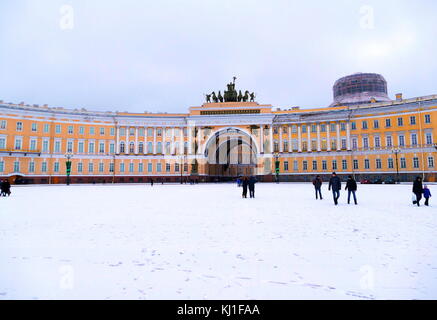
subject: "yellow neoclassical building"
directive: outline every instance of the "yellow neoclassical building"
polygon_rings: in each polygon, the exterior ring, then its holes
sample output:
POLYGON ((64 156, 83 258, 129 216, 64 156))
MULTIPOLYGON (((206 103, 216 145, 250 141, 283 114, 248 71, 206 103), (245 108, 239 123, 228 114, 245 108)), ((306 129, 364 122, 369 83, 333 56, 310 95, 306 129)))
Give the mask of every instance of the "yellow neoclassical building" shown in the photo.
POLYGON ((331 106, 312 109, 291 108, 284 110, 255 102, 255 95, 246 91, 244 95, 235 89, 235 79, 223 93, 207 95, 207 102, 201 106, 189 108, 188 113, 174 114, 97 112, 30 105, 0 102, 0 179, 7 178, 16 183, 66 183, 67 157, 71 159, 71 183, 127 183, 183 181, 189 179, 201 181, 231 180, 240 175, 256 175, 260 181, 308 181, 318 174, 324 176, 334 171, 341 175, 353 174, 358 179, 397 179, 408 182, 420 174, 427 181, 437 181, 436 167, 437 95, 407 99, 398 94, 395 100, 388 99, 385 79, 376 74, 356 74, 338 80, 334 86, 334 101, 331 106))

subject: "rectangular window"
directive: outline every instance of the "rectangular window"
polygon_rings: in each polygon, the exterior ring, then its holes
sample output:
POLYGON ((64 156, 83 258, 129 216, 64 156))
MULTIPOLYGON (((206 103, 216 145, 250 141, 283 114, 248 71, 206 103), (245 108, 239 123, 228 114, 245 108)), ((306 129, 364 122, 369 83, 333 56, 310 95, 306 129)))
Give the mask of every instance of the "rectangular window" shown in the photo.
POLYGON ((14 173, 16 173, 20 172, 20 163, 19 161, 15 161, 14 164, 14 173))
POLYGON ((416 146, 417 144, 417 134, 413 133, 412 135, 411 133, 411 144, 412 146, 416 146))
POLYGON ((17 122, 16 125, 16 131, 22 131, 23 127, 23 126, 22 122, 17 122))
POLYGON ((314 160, 312 162, 312 167, 313 171, 319 170, 317 168, 317 162, 318 161, 314 160))
POLYGON ((32 123, 31 127, 31 131, 33 132, 37 132, 37 123, 32 123))
POLYGON ((302 125, 301 127, 301 131, 302 133, 306 133, 307 131, 307 126, 306 125, 302 125))
POLYGON ((433 140, 432 133, 426 133, 426 143, 427 145, 431 145, 433 144, 433 140))
POLYGON ((331 132, 335 132, 336 130, 336 124, 335 123, 331 123, 330 126, 330 130, 331 132))
POLYGON ((351 128, 352 130, 356 130, 357 129, 356 124, 356 122, 351 122, 351 128))
POLYGON ((341 131, 345 131, 346 129, 346 123, 342 122, 340 125, 340 129, 341 131))
POLYGON ((94 135, 95 133, 95 128, 94 127, 90 127, 89 130, 90 135, 94 135))
POLYGON ((284 171, 288 171, 289 169, 289 165, 288 161, 284 161, 284 171))
POLYGON ((80 173, 84 172, 83 171, 83 163, 81 162, 80 161, 77 165, 77 171, 80 173))
POLYGON ((370 163, 369 159, 365 159, 364 162, 364 166, 366 170, 370 169, 370 163))
POLYGON ((311 127, 311 131, 312 133, 316 133, 317 131, 317 126, 314 124, 312 124, 311 127))
POLYGON ((43 173, 47 172, 47 162, 43 161, 45 162, 42 162, 42 165, 41 170, 43 173))
POLYGON ((179 172, 180 167, 179 163, 175 163, 175 172, 179 172))
POLYGON ((94 171, 94 166, 92 162, 90 162, 88 166, 88 170, 90 174, 91 173, 94 171))
POLYGON ((4 161, 0 161, 0 172, 4 172, 4 161))
POLYGON ((114 143, 110 143, 110 153, 113 154, 115 153, 115 144, 114 143))
POLYGON ((35 151, 36 150, 36 146, 37 142, 36 140, 31 140, 30 143, 30 149, 31 151, 35 151))
POLYGON ((84 142, 80 141, 78 144, 78 153, 84 153, 84 142))
POLYGON ((99 153, 105 153, 105 146, 104 142, 100 142, 99 145, 99 153))
POLYGON ((29 161, 29 171, 30 173, 34 173, 35 171, 35 164, 32 160, 30 163, 29 161))
POLYGON ((55 162, 54 165, 54 172, 57 173, 59 172, 60 168, 60 163, 59 162, 55 162))
POLYGON ((386 119, 386 127, 391 127, 391 119, 386 119))
POLYGON ((376 148, 380 148, 380 137, 376 136, 374 139, 375 146, 376 148))
POLYGON ((379 129, 379 120, 374 120, 373 125, 374 123, 374 129, 379 129))
POLYGON ((81 126, 79 128, 79 134, 82 135, 84 134, 84 128, 85 127, 81 126))
POLYGON ((367 149, 369 146, 368 137, 363 137, 363 148, 367 149))
POLYGON ((115 128, 111 127, 110 130, 110 135, 113 136, 115 135, 115 128))
POLYGON ((55 128, 55 133, 57 134, 61 134, 61 125, 56 125, 55 128))
POLYGON ((4 138, 0 138, 0 149, 6 149, 6 139, 4 138))
POLYGON ((73 134, 73 126, 68 126, 68 134, 73 134))
POLYGON ((307 171, 308 169, 308 164, 306 160, 304 161, 303 162, 303 171, 307 171))
POLYGON ((416 117, 414 116, 410 116, 410 125, 416 125, 416 117))
POLYGON ((42 151, 46 153, 49 151, 49 142, 48 140, 44 140, 43 143, 43 149, 42 151))
MULTIPOLYGON (((321 131, 322 133, 326 132, 326 124, 322 124, 320 125, 321 131)), ((353 121, 352 126, 352 128, 354 124, 355 124, 353 121)))
POLYGON ((298 162, 299 161, 295 160, 293 162, 293 169, 294 171, 298 171, 298 162))
POLYGON ((153 171, 153 165, 150 161, 148 164, 148 171, 149 173, 153 171))
POLYGON ((144 167, 143 163, 139 163, 138 166, 138 172, 142 173, 144 169, 144 167))
POLYGON ((170 172, 171 171, 171 167, 169 163, 166 163, 166 172, 170 172))
POLYGON ((401 136, 398 136, 399 144, 399 146, 405 146, 405 139, 403 135, 399 135, 401 136))
POLYGON ((100 129, 100 135, 105 135, 105 129, 106 128, 102 127, 100 129))
POLYGON ((416 169, 420 168, 419 167, 419 159, 418 157, 414 157, 413 160, 413 167, 416 169))
POLYGON ((22 142, 21 138, 16 138, 15 143, 15 150, 21 150, 22 146, 22 142))
POLYGON ((376 159, 376 169, 381 169, 382 168, 382 164, 381 159, 376 159))
POLYGON ((362 121, 362 129, 365 129, 363 130, 368 129, 368 126, 367 121, 362 121))
POLYGON ((157 167, 156 165, 157 169, 157 172, 162 172, 162 164, 161 163, 157 163, 157 167))
POLYGON ((355 138, 353 138, 352 141, 352 146, 353 150, 357 150, 358 148, 358 140, 355 138))
POLYGON ((398 118, 398 126, 403 126, 403 118, 398 118))
POLYGON ((157 128, 156 131, 157 136, 160 137, 162 136, 162 129, 161 128, 157 128))
POLYGON ((425 114, 425 122, 426 124, 430 124, 431 122, 431 117, 428 113, 426 116, 425 114))
POLYGON ((134 172, 134 163, 129 163, 129 172, 132 173, 134 172))
POLYGON ((7 121, 5 120, 1 120, 0 123, 0 129, 4 130, 5 128, 6 130, 7 125, 7 121))
POLYGON ((430 168, 434 168, 434 158, 431 156, 429 156, 428 159, 428 167, 430 168))
POLYGON ((94 153, 95 151, 95 146, 94 142, 89 142, 88 149, 88 153, 94 153))
POLYGON ((104 172, 104 164, 105 163, 101 162, 99 164, 99 172, 102 173, 104 172))
POLYGON ((386 139, 386 143, 387 147, 392 147, 393 143, 392 145, 392 138, 391 136, 387 136, 386 139))
POLYGON ((61 151, 61 141, 57 140, 59 141, 55 141, 55 148, 54 152, 56 153, 60 153, 61 151))
POLYGON ((326 160, 322 160, 322 170, 326 171, 327 169, 327 161, 326 160))
POLYGON ((113 173, 115 169, 114 167, 114 163, 111 162, 109 165, 109 172, 113 173))
POLYGON ((336 160, 332 160, 332 170, 337 170, 337 161, 336 160))
MULTIPOLYGON (((153 128, 147 128, 147 134, 149 137, 153 137, 153 128)), ((186 132, 186 128, 185 127, 184 132, 186 132)), ((186 134, 185 135, 186 137, 186 134)))
POLYGON ((49 133, 50 129, 50 125, 48 124, 44 124, 43 128, 43 132, 45 133, 49 133))
POLYGON ((73 151, 73 143, 72 141, 68 141, 67 146, 67 151, 68 153, 72 153, 73 151))
POLYGON ((353 162, 353 166, 354 170, 358 170, 359 168, 359 163, 357 159, 354 159, 353 162))
POLYGON ((123 172, 125 171, 125 164, 124 163, 120 163, 120 172, 124 173, 123 172))
POLYGON ((347 147, 347 140, 343 138, 341 140, 342 149, 344 149, 344 151, 347 147))
POLYGON ((347 170, 348 166, 347 165, 347 160, 343 159, 342 162, 342 170, 347 170))
POLYGON ((400 166, 402 169, 406 169, 406 158, 402 158, 404 157, 400 158, 400 166))
POLYGON ((392 158, 389 158, 388 161, 388 167, 389 169, 393 169, 394 167, 394 162, 392 158))

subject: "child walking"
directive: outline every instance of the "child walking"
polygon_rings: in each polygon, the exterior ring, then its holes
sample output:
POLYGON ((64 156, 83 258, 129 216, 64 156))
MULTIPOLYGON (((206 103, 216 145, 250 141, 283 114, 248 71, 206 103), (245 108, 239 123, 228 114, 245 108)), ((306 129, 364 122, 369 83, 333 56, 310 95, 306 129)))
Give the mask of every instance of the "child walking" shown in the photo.
POLYGON ((428 187, 427 188, 427 184, 426 186, 425 184, 423 192, 425 200, 425 205, 428 206, 429 206, 429 198, 431 197, 431 193, 428 187))

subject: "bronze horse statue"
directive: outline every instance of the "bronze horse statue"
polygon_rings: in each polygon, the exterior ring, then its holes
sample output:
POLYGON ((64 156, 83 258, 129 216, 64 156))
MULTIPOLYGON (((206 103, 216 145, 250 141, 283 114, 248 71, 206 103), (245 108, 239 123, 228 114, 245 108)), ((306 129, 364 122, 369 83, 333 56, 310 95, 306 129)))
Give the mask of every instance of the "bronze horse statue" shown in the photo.
POLYGON ((212 99, 214 102, 215 103, 219 102, 218 101, 218 99, 214 91, 213 91, 211 95, 212 95, 212 99))
POLYGON ((243 102, 247 102, 249 98, 249 91, 246 90, 244 95, 243 98, 243 102))
POLYGON ((211 103, 211 94, 205 94, 206 98, 206 103, 211 103))
POLYGON ((250 95, 250 102, 255 102, 255 98, 256 96, 254 92, 253 91, 250 95))

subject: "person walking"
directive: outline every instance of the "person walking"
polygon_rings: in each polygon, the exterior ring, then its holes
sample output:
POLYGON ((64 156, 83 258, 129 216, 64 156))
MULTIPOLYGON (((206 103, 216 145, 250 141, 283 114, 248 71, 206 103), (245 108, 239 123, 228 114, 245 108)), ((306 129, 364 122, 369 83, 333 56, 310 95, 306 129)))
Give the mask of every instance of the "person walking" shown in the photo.
POLYGON ((4 196, 6 195, 5 192, 5 187, 4 183, 6 183, 2 180, 0 180, 0 196, 4 196))
POLYGON ((154 180, 152 179, 150 179, 150 183, 153 188, 154 182, 154 180))
POLYGON ((341 181, 337 175, 336 176, 336 172, 333 172, 329 182, 328 190, 331 190, 332 187, 333 197, 335 205, 338 205, 338 200, 340 196, 341 185, 341 181))
POLYGON ((255 178, 256 177, 251 176, 248 182, 249 191, 250 195, 250 198, 255 198, 255 185, 257 181, 255 178))
POLYGON ((241 187, 241 184, 242 182, 240 178, 237 178, 237 186, 240 187, 241 187))
POLYGON ((423 190, 422 179, 421 177, 417 177, 413 184, 413 192, 416 196, 416 200, 412 202, 414 203, 412 204, 417 204, 417 206, 420 206, 420 201, 422 198, 423 190))
POLYGON ((348 190, 348 204, 350 204, 350 197, 352 193, 354 200, 356 206, 357 204, 356 192, 357 190, 357 184, 356 182, 350 174, 346 183, 345 191, 346 190, 348 190))
POLYGON ((320 200, 324 199, 323 198, 321 192, 321 187, 323 183, 322 179, 321 179, 320 175, 317 175, 315 179, 314 179, 312 183, 313 183, 315 189, 316 197, 316 201, 318 198, 318 196, 320 196, 320 200))
POLYGON ((243 198, 247 198, 248 181, 247 177, 244 177, 242 183, 243 190, 242 195, 243 198))
POLYGON ((11 187, 9 180, 4 180, 2 184, 2 192, 3 196, 7 196, 6 195, 9 197, 11 193, 10 189, 11 187))
POLYGON ((425 199, 425 206, 429 206, 429 198, 431 197, 431 193, 427 185, 425 185, 423 190, 423 194, 425 199))

